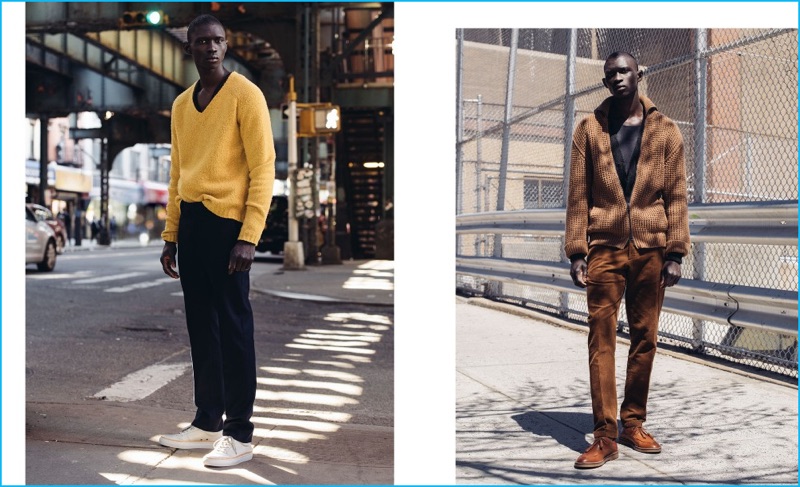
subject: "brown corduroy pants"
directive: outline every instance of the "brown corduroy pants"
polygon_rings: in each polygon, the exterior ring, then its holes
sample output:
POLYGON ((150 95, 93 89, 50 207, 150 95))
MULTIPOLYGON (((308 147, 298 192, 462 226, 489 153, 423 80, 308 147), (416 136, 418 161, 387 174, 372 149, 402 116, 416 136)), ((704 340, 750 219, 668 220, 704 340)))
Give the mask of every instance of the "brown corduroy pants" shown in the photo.
POLYGON ((588 267, 587 294, 589 333, 588 337, 590 381, 594 426, 594 436, 616 438, 618 434, 615 356, 616 334, 619 307, 624 294, 631 343, 628 356, 624 398, 620 411, 620 418, 624 427, 640 425, 646 420, 646 409, 652 366, 656 351, 658 322, 665 291, 660 285, 661 273, 664 262, 664 248, 637 249, 631 242, 623 249, 597 245, 591 247, 587 259, 588 267))

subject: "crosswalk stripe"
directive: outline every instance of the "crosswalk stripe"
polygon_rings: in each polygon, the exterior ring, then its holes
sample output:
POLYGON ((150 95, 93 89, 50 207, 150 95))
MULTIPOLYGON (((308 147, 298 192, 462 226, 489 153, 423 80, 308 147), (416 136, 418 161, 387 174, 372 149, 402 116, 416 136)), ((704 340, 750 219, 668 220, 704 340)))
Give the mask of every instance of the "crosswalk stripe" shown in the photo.
POLYGON ((131 272, 129 273, 121 274, 105 276, 83 279, 78 280, 71 282, 74 284, 88 284, 104 282, 124 279, 144 275, 147 273, 141 272, 131 272))
POLYGON ((181 375, 190 367, 191 363, 173 363, 171 364, 155 364, 130 374, 125 377, 120 381, 95 394, 94 397, 109 401, 128 402, 145 398, 181 375))
POLYGON ((134 290, 147 288, 157 286, 169 282, 176 282, 176 279, 166 277, 152 281, 148 281, 134 284, 126 286, 116 287, 105 289, 105 292, 120 293, 128 292, 134 290))

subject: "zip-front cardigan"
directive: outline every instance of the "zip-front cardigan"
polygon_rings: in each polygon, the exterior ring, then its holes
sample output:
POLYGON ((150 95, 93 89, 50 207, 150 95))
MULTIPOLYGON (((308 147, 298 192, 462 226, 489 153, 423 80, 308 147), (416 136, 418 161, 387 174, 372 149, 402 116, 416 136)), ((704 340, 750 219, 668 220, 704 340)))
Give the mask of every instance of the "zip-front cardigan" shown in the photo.
POLYGON ((594 112, 579 123, 573 137, 566 219, 565 252, 567 256, 586 255, 590 246, 603 245, 623 249, 631 239, 636 248, 664 248, 667 254, 686 255, 689 250, 688 212, 684 152, 682 136, 676 124, 658 111, 655 105, 647 97, 640 95, 645 115, 643 133, 635 183, 629 205, 625 199, 614 161, 608 127, 608 116, 612 98, 606 99, 594 112))

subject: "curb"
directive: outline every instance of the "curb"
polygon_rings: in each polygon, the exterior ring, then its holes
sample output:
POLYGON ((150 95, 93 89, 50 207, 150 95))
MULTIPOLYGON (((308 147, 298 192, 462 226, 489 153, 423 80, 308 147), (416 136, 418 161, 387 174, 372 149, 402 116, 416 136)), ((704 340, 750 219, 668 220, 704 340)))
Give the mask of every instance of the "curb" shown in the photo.
POLYGON ((326 296, 278 291, 256 288, 251 290, 259 293, 274 296, 283 299, 306 301, 324 304, 348 304, 383 307, 393 307, 395 303, 369 302, 346 299, 334 298, 326 296))

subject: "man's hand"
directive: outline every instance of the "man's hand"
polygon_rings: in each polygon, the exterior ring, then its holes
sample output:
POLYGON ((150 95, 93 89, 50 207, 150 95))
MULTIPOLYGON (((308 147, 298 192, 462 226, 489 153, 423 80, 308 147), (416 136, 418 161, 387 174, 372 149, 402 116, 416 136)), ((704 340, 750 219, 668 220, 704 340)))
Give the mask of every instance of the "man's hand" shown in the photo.
POLYGON ((236 243, 231 251, 229 261, 228 270, 228 274, 235 272, 249 271, 255 256, 255 245, 251 243, 239 240, 236 243))
POLYGON ((165 242, 160 259, 164 272, 170 277, 175 279, 179 278, 179 274, 175 270, 177 262, 176 257, 177 247, 175 242, 165 242))
POLYGON ((570 273, 572 279, 575 285, 581 288, 586 288, 587 286, 586 280, 587 272, 587 261, 583 258, 579 258, 574 260, 571 264, 570 273))
POLYGON ((669 260, 664 263, 661 274, 661 287, 669 287, 673 286, 679 282, 681 275, 681 265, 674 261, 669 260))

